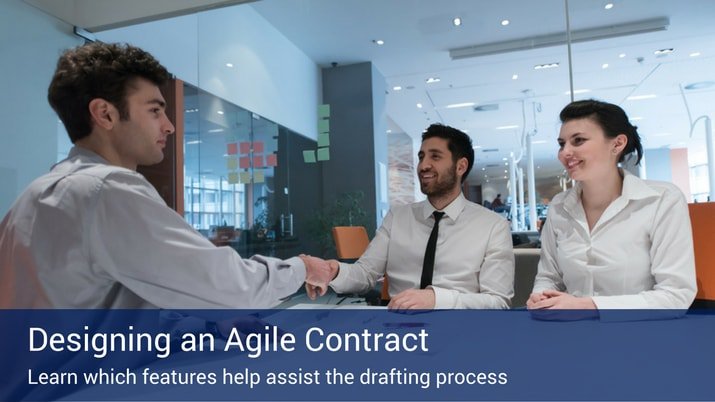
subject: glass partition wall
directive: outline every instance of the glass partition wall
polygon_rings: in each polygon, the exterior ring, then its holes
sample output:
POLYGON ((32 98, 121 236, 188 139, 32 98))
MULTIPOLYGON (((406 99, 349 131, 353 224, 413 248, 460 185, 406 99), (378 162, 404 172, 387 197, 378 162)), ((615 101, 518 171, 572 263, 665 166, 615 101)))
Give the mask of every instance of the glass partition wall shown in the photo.
POLYGON ((216 244, 229 245, 248 255, 256 253, 284 256, 298 244, 290 200, 288 166, 291 137, 297 135, 284 127, 189 84, 185 84, 185 133, 184 150, 185 158, 184 181, 185 220, 216 244))

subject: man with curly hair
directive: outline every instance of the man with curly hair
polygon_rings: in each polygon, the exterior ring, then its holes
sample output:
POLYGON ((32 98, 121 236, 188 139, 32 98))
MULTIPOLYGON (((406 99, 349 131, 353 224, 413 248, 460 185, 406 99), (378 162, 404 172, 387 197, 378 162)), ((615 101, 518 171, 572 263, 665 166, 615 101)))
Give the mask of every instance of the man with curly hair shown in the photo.
POLYGON ((46 307, 75 308, 133 308, 150 307, 173 308, 270 308, 297 290, 305 281, 325 292, 329 278, 329 266, 317 258, 299 257, 283 260, 260 256, 243 259, 230 247, 216 247, 167 206, 150 183, 136 171, 138 165, 152 165, 161 161, 168 136, 175 131, 165 112, 166 103, 159 88, 170 78, 168 71, 151 54, 130 45, 93 43, 66 51, 60 58, 48 92, 48 100, 64 124, 74 146, 66 159, 55 165, 50 172, 32 182, 14 204, 0 225, 0 308, 41 308, 46 307))

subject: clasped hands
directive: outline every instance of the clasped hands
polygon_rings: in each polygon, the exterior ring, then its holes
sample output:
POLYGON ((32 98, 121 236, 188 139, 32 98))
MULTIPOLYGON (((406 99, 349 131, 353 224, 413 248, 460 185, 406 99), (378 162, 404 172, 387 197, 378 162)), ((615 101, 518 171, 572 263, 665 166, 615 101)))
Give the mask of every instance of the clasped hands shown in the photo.
POLYGON ((532 293, 527 301, 526 305, 529 310, 552 309, 560 309, 565 310, 569 309, 586 310, 597 309, 593 301, 590 297, 578 297, 562 292, 555 290, 545 290, 540 293, 532 293))
MULTIPOLYGON (((305 287, 307 295, 311 300, 315 300, 319 296, 323 296, 327 291, 328 284, 337 276, 339 269, 339 262, 333 259, 329 260, 324 260, 317 257, 303 255, 299 255, 306 267, 306 282, 305 287)), ((435 305, 435 294, 433 289, 428 288, 426 289, 408 289, 394 296, 390 301, 387 307, 391 310, 426 309, 433 309, 435 305)))

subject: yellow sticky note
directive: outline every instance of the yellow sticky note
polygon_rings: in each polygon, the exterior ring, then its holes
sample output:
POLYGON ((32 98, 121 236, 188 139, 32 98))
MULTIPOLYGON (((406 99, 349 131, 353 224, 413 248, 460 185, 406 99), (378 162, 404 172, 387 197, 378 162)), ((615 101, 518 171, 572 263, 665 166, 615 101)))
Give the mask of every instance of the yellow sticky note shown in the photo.
POLYGON ((322 119, 318 121, 318 132, 321 133, 328 133, 330 128, 329 120, 325 119, 322 119))
POLYGON ((304 150, 303 152, 304 162, 307 163, 315 163, 316 161, 316 155, 314 150, 304 150))
POLYGON ((330 105, 328 104, 323 104, 318 106, 318 117, 322 119, 322 118, 326 118, 330 116, 330 105))
POLYGON ((240 173, 240 183, 250 183, 251 178, 249 172, 245 172, 243 171, 241 172, 240 173))
POLYGON ((227 169, 230 170, 237 170, 238 166, 238 159, 235 157, 229 157, 226 161, 227 169))
POLYGON ((317 160, 320 161, 325 161, 330 160, 330 157, 329 148, 319 148, 317 151, 317 160))
POLYGON ((237 172, 230 172, 228 175, 228 183, 231 184, 238 184, 239 180, 239 177, 237 172))
POLYGON ((253 179, 254 177, 254 183, 263 183, 265 180, 264 172, 261 170, 256 170, 255 169, 253 179))

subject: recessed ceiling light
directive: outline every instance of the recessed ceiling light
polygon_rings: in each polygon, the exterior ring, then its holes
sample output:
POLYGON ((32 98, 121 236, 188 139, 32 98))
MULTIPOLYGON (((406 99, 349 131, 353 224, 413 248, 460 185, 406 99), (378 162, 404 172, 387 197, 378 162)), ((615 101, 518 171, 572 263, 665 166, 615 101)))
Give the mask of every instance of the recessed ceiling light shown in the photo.
POLYGON ((483 167, 482 170, 485 171, 487 169, 483 167))
POLYGON ((226 63, 226 65, 225 63, 226 67, 231 68, 233 68, 234 65, 231 63, 226 63))
POLYGON ((502 158, 503 161, 507 161, 507 158, 505 157, 502 158))
POLYGON ((186 144, 187 145, 193 145, 200 144, 203 142, 200 140, 195 140, 191 141, 187 141, 186 144))
POLYGON ((224 130, 223 128, 220 128, 216 129, 212 129, 208 130, 208 133, 216 133, 223 132, 224 130))
POLYGON ((711 81, 702 81, 700 82, 693 83, 685 86, 683 87, 687 90, 694 90, 710 88, 710 87, 715 86, 715 82, 711 81))
POLYGON ((384 41, 380 39, 375 39, 377 40, 373 40, 373 44, 374 43, 378 45, 384 45, 385 42, 384 41))
POLYGON ((626 54, 624 53, 622 53, 617 57, 621 58, 625 58, 626 56, 626 54))
POLYGON ((631 96, 627 97, 627 100, 640 100, 656 98, 656 95, 654 94, 646 94, 648 95, 643 95, 631 96))
POLYGON ((454 26, 461 26, 462 22, 461 18, 457 17, 455 17, 452 22, 454 26))
POLYGON ((692 57, 697 57, 701 55, 701 53, 699 52, 692 52, 694 53, 690 53, 689 56, 692 57))
MULTIPOLYGON (((574 90, 574 94, 578 94, 587 93, 591 91, 590 89, 577 89, 579 90, 574 90)), ((572 94, 571 93, 571 91, 567 91, 563 94, 568 95, 572 94)))
POLYGON ((504 26, 505 26, 509 25, 510 21, 507 19, 505 19, 501 21, 501 25, 504 26))
POLYGON ((470 107, 475 105, 475 103, 473 102, 466 102, 464 103, 450 104, 445 107, 448 108, 455 108, 470 107))
POLYGON ((403 89, 402 88, 401 86, 393 86, 393 88, 391 88, 395 91, 399 91, 403 89))
POLYGON ((654 51, 655 56, 656 55, 661 55, 668 54, 674 52, 674 48, 663 48, 665 49, 661 49, 654 51))
POLYGON ((603 69, 607 69, 609 66, 609 64, 605 63, 603 64, 602 64, 601 68, 603 69))
POLYGON ((504 173, 508 173, 508 171, 506 170, 504 170, 504 173))
POLYGON ((629 122, 630 120, 631 122, 643 120, 644 118, 640 116, 635 116, 637 117, 633 117, 629 118, 629 122))
POLYGON ((430 78, 426 79, 426 83, 433 83, 440 82, 440 78, 438 77, 428 77, 430 78))
POLYGON ((603 7, 607 10, 613 9, 614 5, 613 3, 608 3, 603 7))
POLYGON ((506 163, 503 165, 507 166, 510 164, 506 163))
POLYGON ((219 110, 217 112, 219 115, 223 115, 225 113, 223 111, 219 110))
POLYGON ((424 106, 420 103, 418 103, 416 104, 417 108, 421 108, 424 106))
POLYGON ((482 148, 482 146, 476 145, 472 147, 474 148, 472 149, 478 149, 482 148))
POLYGON ((555 62, 556 63, 550 63, 535 65, 534 68, 535 70, 546 69, 555 68, 559 67, 559 63, 555 62))
POLYGON ((545 140, 536 140, 538 141, 533 141, 532 144, 544 144, 548 142, 545 140))
POLYGON ((517 75, 519 74, 513 74, 512 76, 512 80, 517 80, 519 76, 517 75))
POLYGON ((388 133, 388 134, 393 132, 391 131, 393 130, 388 129, 387 131, 386 129, 386 133, 388 133))
POLYGON ((507 125, 503 126, 499 126, 495 128, 498 130, 502 130, 513 129, 520 127, 517 125, 507 125))

